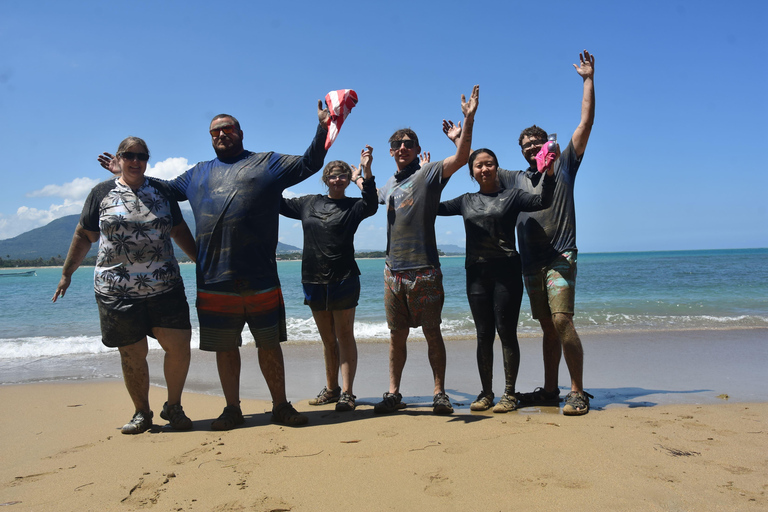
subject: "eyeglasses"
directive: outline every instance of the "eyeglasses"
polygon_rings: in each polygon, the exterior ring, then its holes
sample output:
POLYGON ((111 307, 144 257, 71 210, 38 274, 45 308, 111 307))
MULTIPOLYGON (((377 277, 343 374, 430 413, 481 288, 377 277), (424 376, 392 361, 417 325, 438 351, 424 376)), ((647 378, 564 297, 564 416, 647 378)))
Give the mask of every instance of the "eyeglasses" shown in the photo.
POLYGON ((210 129, 210 133, 212 137, 216 137, 220 136, 220 131, 227 135, 235 134, 236 128, 234 125, 226 125, 216 128, 210 129))
POLYGON ((149 159, 149 154, 145 153, 127 152, 122 152, 117 155, 123 159, 128 161, 132 161, 137 160, 143 162, 147 162, 149 159))
POLYGON ((337 174, 335 175, 328 175, 327 179, 329 180, 327 181, 338 180, 345 181, 349 179, 349 174, 337 174))
POLYGON ((402 145, 407 149, 411 149, 415 147, 415 141, 413 140, 396 140, 398 141, 394 141, 390 142, 390 148, 394 150, 400 149, 401 145, 402 145))
POLYGON ((542 145, 547 141, 544 139, 535 139, 537 140, 532 140, 522 145, 522 149, 524 150, 536 145, 542 145))

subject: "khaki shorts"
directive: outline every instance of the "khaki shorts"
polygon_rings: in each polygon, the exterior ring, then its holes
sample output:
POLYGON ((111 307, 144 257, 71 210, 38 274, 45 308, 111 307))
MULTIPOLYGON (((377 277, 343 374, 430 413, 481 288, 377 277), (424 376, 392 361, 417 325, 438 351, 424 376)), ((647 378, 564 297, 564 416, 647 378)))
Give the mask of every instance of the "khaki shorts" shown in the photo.
POLYGON ((385 288, 385 307, 388 326, 389 330, 398 330, 421 326, 427 328, 439 327, 441 320, 441 314, 444 301, 444 292, 442 282, 442 274, 440 270, 431 268, 402 271, 392 271, 385 266, 384 274, 385 288))
POLYGON ((575 291, 575 283, 577 272, 577 251, 565 251, 549 265, 536 273, 524 275, 524 284, 530 300, 532 315, 534 319, 550 318, 555 313, 574 315, 575 291))

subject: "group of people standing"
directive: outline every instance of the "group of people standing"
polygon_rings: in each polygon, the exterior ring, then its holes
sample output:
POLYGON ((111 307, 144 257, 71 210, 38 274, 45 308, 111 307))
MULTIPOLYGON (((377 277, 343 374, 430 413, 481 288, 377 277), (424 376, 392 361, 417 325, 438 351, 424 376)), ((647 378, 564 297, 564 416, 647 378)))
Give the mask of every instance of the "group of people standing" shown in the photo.
POLYGON ((357 363, 353 320, 361 286, 352 243, 358 225, 382 204, 387 208, 387 254, 384 272, 386 317, 390 331, 389 388, 373 412, 384 415, 406 407, 399 388, 407 356, 406 342, 411 328, 422 326, 434 379, 433 413, 450 415, 454 409, 445 389, 446 352, 440 328, 444 296, 435 232, 436 215, 462 215, 467 232, 467 293, 478 335, 477 359, 482 389, 470 409, 505 412, 529 405, 559 404, 558 369, 563 352, 571 375, 571 390, 565 398, 564 414, 577 415, 588 413, 590 396, 582 384, 583 351, 573 323, 576 254, 573 185, 594 121, 594 57, 585 50, 574 67, 584 82, 581 121, 561 156, 540 174, 534 157, 547 141, 547 134, 535 125, 523 131, 518 142, 530 167, 525 171, 504 171, 490 149, 471 150, 474 119, 479 100, 479 86, 475 86, 468 100, 462 95, 463 122, 443 121, 444 132, 456 145, 456 153, 440 161, 422 156, 417 135, 410 129, 397 130, 388 140, 397 171, 377 190, 371 168, 373 148, 363 148, 359 168, 337 160, 326 165, 322 177, 329 193, 283 200, 282 192, 323 168, 330 113, 318 102, 318 129, 303 157, 245 151, 238 119, 225 113, 214 117, 209 128, 217 158, 198 164, 172 181, 144 177, 150 153, 145 142, 132 136, 121 143, 115 155, 104 153, 99 162, 120 176, 95 186, 86 202, 53 299, 63 296, 92 242, 99 240, 95 284, 104 344, 120 350, 125 382, 136 411, 121 431, 129 435, 150 429, 153 417, 148 398, 147 334, 157 338, 164 351, 168 399, 159 415, 177 430, 193 426, 181 407, 181 394, 189 365, 190 324, 188 308, 170 239, 196 262, 197 300, 201 350, 214 351, 226 406, 211 428, 226 431, 244 423, 239 397, 241 332, 246 322, 254 338, 260 367, 273 399, 272 420, 285 425, 303 425, 309 420, 286 399, 284 362, 280 343, 286 340, 285 313, 275 259, 279 214, 301 220, 304 230, 302 285, 324 346, 327 385, 310 405, 334 404, 338 412, 356 409, 353 385, 357 363), (516 330, 524 283, 544 336, 545 385, 529 393, 517 393, 515 385, 520 359, 516 330), (470 177, 479 183, 479 191, 441 203, 441 193, 449 178, 469 161, 470 177), (501 340, 506 386, 498 404, 492 389, 493 343, 497 331, 501 340), (180 215, 177 202, 189 200, 197 225, 194 239, 180 215), (353 182, 362 190, 362 199, 346 198, 345 189, 353 182), (516 251, 515 226, 521 246, 516 251))

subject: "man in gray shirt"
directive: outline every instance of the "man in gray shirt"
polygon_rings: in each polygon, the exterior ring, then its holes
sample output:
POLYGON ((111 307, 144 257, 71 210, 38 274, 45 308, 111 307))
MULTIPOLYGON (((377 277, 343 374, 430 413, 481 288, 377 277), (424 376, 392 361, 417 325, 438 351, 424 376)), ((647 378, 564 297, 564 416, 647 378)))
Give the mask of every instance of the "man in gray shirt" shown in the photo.
POLYGON ((374 413, 390 413, 405 407, 400 392, 400 380, 407 356, 406 342, 411 327, 422 327, 428 346, 428 355, 434 378, 433 412, 437 414, 452 414, 453 408, 444 386, 446 362, 445 346, 440 330, 441 314, 444 297, 434 226, 442 190, 450 177, 467 162, 470 150, 474 117, 478 104, 479 88, 476 84, 468 103, 462 94, 462 111, 464 115, 464 128, 458 140, 456 153, 444 160, 420 165, 418 156, 421 151, 416 134, 410 129, 397 130, 390 138, 390 154, 395 160, 397 171, 379 191, 379 202, 386 205, 388 222, 385 276, 385 308, 390 334, 390 386, 382 401, 375 405, 374 413))

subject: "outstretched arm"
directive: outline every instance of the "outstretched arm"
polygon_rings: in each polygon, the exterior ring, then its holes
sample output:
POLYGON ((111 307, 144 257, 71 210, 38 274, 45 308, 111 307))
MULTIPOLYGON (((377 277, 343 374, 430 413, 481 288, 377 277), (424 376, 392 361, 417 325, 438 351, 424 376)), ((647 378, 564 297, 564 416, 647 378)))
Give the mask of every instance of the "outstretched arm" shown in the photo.
POLYGON ((92 243, 98 240, 98 232, 89 231, 83 228, 82 224, 78 223, 62 269, 62 277, 52 298, 52 302, 56 302, 59 296, 64 297, 67 290, 71 282, 71 276, 80 265, 91 247, 92 243))
POLYGON ((461 107, 464 117, 463 127, 457 143, 457 149, 455 154, 447 158, 443 161, 443 178, 448 178, 454 174, 460 168, 467 163, 471 148, 474 119, 479 100, 479 85, 475 85, 468 102, 463 94, 461 107))
POLYGON ((595 112, 594 69, 595 57, 585 50, 579 55, 580 65, 573 65, 577 72, 583 79, 583 94, 580 123, 574 132, 571 140, 577 155, 581 156, 584 154, 594 121, 595 112))

